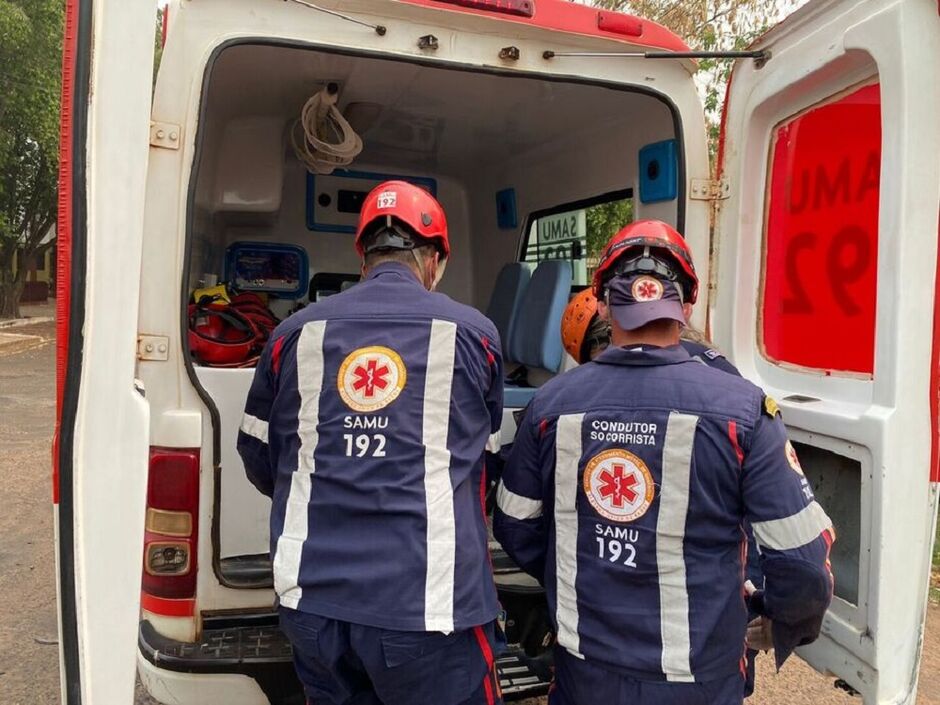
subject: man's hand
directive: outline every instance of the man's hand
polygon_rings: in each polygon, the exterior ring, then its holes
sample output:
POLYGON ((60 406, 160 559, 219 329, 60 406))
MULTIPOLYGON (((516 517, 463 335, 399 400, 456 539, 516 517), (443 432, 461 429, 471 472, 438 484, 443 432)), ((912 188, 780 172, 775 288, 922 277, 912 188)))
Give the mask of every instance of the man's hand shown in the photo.
POLYGON ((760 651, 768 651, 773 650, 772 625, 772 620, 762 616, 751 621, 748 625, 746 632, 746 640, 748 648, 760 651))
MULTIPOLYGON (((773 650, 772 625, 772 621, 764 616, 760 616, 749 622, 746 632, 746 641, 748 648, 760 651, 768 651, 773 650)), ((756 592, 756 588, 750 580, 747 580, 744 585, 746 595, 749 597, 756 592)))

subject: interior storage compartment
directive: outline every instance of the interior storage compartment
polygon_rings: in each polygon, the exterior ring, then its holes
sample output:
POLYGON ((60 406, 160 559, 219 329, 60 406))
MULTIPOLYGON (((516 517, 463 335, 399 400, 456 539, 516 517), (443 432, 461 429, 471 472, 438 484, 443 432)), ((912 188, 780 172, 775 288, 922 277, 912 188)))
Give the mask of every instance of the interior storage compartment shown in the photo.
POLYGON ((834 595, 854 605, 859 605, 860 550, 861 542, 861 484, 862 464, 857 460, 810 444, 793 441, 802 467, 817 499, 831 518, 836 529, 837 539, 833 545, 830 556, 835 583, 834 595))
MULTIPOLYGON (((255 248, 299 248, 307 257, 307 279, 295 288, 283 280, 273 287, 238 276, 266 298, 268 306, 280 319, 314 300, 355 285, 361 267, 353 245, 354 227, 364 195, 385 178, 404 178, 433 192, 446 209, 453 252, 440 291, 485 311, 501 268, 525 257, 524 237, 535 225, 529 214, 558 212, 559 206, 597 203, 606 193, 622 201, 640 190, 640 152, 645 146, 677 139, 682 132, 671 106, 649 90, 521 76, 501 70, 451 69, 408 61, 350 55, 298 47, 242 44, 222 49, 210 65, 205 84, 192 189, 183 291, 185 305, 195 290, 231 279, 233 243, 248 243, 255 248), (364 148, 349 167, 327 174, 309 174, 292 149, 289 133, 308 98, 331 82, 339 88, 338 108, 362 140, 364 148)), ((219 412, 214 428, 220 455, 217 567, 224 581, 228 565, 233 573, 230 584, 251 585, 249 558, 268 553, 268 501, 248 483, 235 449, 236 435, 253 370, 204 367, 195 361, 192 375, 206 403, 219 412)), ((681 198, 672 197, 627 209, 632 216, 661 218, 682 225, 681 198)), ((591 253, 582 247, 555 248, 544 255, 589 260, 591 253)), ((580 279, 554 277, 564 300, 580 279)), ((680 185, 685 179, 680 147, 670 172, 680 185)), ((259 569, 255 586, 270 578, 259 569)), ((550 359, 535 349, 533 360, 550 359)))

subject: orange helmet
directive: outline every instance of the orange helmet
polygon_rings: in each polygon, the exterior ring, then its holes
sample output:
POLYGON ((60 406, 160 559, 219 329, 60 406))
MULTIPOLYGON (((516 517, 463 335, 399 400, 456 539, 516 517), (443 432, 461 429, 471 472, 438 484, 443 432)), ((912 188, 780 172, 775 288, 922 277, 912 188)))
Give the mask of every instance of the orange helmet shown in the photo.
POLYGON ((649 273, 663 280, 675 280, 682 286, 685 302, 692 304, 697 300, 698 280, 692 260, 691 252, 684 238, 673 228, 664 222, 655 220, 644 220, 629 224, 612 237, 602 252, 593 280, 593 292, 596 297, 602 298, 606 282, 615 275, 626 271, 649 273), (622 256, 633 248, 649 248, 641 256, 628 259, 622 256), (660 263, 664 258, 670 266, 665 267, 660 263), (654 248, 656 254, 649 254, 654 248))
POLYGON ((421 244, 414 241, 413 236, 432 241, 440 250, 444 258, 449 257, 450 251, 446 218, 443 208, 437 200, 421 187, 402 181, 395 180, 384 182, 375 187, 366 197, 361 209, 356 234, 355 245, 360 258, 367 253, 363 242, 366 236, 381 233, 377 243, 370 247, 370 251, 382 249, 412 249, 421 244))
POLYGON ((591 289, 585 289, 572 298, 565 309, 561 323, 561 335, 564 348, 573 359, 580 364, 590 361, 589 350, 585 350, 585 340, 597 313, 597 300, 591 289))

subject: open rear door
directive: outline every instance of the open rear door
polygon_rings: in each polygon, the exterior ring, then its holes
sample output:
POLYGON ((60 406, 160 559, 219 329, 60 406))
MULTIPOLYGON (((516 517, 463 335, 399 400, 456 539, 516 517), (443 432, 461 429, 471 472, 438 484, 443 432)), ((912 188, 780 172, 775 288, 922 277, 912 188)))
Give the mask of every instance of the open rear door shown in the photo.
POLYGON ((838 537, 832 555, 836 594, 819 640, 799 653, 818 669, 843 678, 870 703, 914 703, 938 495, 937 437, 938 365, 937 245, 940 198, 940 80, 940 19, 936 0, 838 0, 811 3, 762 38, 755 47, 772 53, 765 65, 741 61, 734 69, 724 127, 720 175, 729 181, 731 196, 720 204, 715 237, 710 318, 712 334, 745 374, 776 398, 815 494, 835 522, 838 537))
POLYGON ((62 702, 71 705, 126 705, 133 702, 148 453, 149 420, 146 402, 135 378, 145 178, 148 156, 156 5, 150 0, 67 0, 63 66, 62 125, 58 237, 58 310, 57 371, 58 393, 53 489, 57 510, 57 556, 59 587, 61 679, 62 702))

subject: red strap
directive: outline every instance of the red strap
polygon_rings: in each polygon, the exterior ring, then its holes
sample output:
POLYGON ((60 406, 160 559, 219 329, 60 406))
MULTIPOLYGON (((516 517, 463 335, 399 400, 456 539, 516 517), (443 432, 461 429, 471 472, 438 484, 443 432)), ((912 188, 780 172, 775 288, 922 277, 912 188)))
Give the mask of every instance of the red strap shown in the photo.
POLYGON ((476 626, 473 630, 487 667, 487 672, 484 681, 484 686, 487 703, 487 705, 494 705, 495 701, 492 683, 490 679, 494 672, 494 658, 492 650, 484 630, 483 626, 476 626))
POLYGON ((736 422, 732 420, 728 420, 728 434, 738 460, 739 466, 743 465, 744 454, 738 442, 736 422))
POLYGON ((486 353, 487 361, 490 366, 494 366, 496 359, 490 349, 490 342, 488 338, 482 336, 481 341, 482 345, 486 353))
POLYGON ((279 373, 281 353, 284 341, 284 337, 282 336, 275 341, 272 348, 272 353, 271 357, 272 361, 272 369, 275 374, 279 373))

